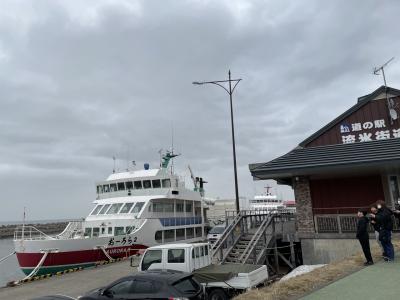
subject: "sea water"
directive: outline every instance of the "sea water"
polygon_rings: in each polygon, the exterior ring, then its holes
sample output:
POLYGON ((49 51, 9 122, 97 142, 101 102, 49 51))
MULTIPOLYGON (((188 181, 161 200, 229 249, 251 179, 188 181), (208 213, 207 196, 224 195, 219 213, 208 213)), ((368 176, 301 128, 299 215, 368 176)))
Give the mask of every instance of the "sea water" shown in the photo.
MULTIPOLYGON (((0 263, 0 287, 6 286, 7 282, 18 280, 23 278, 24 276, 23 272, 20 269, 15 254, 8 258, 4 261, 0 263)), ((14 250, 13 239, 0 239, 0 259, 15 251, 14 250)))

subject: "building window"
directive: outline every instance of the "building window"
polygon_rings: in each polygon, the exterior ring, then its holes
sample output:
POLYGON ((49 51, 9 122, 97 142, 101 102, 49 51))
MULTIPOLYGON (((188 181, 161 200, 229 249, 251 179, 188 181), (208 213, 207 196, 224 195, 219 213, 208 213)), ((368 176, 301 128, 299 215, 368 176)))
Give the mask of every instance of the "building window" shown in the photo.
POLYGON ((115 227, 114 230, 114 235, 116 236, 120 235, 124 235, 125 234, 124 229, 124 227, 115 227))
POLYGON ((143 188, 146 189, 150 189, 151 187, 151 181, 149 180, 143 180, 143 188))
POLYGON ((118 191, 123 190, 125 190, 125 183, 123 182, 119 182, 118 185, 118 191))
POLYGON ((152 184, 153 188, 161 188, 161 181, 159 180, 152 180, 152 184))
POLYGON ((162 243, 162 231, 156 231, 155 235, 155 239, 157 243, 162 243))
POLYGON ((168 263, 184 263, 185 261, 184 255, 185 253, 184 249, 169 249, 168 252, 168 263))
POLYGON ((162 187, 165 188, 170 188, 171 186, 171 184, 170 179, 163 179, 162 182, 162 187))
POLYGON ((176 229, 176 240, 184 240, 185 238, 185 229, 183 228, 181 229, 176 229))

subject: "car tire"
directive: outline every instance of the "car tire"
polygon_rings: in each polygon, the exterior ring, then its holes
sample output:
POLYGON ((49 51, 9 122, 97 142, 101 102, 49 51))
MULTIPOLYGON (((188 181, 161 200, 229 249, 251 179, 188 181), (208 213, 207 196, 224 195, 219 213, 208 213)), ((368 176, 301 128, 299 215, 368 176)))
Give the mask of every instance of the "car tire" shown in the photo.
POLYGON ((208 295, 207 299, 210 300, 228 300, 228 298, 225 292, 221 289, 213 289, 208 295))

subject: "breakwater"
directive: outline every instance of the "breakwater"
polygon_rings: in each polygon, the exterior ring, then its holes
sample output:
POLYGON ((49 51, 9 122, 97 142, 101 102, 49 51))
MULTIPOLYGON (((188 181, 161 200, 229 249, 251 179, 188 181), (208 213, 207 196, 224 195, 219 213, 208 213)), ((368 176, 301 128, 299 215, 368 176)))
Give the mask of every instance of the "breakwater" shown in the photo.
MULTIPOLYGON (((25 226, 33 226, 44 233, 49 235, 61 233, 65 228, 68 223, 69 222, 52 222, 50 223, 25 224, 27 225, 25 226)), ((16 228, 17 227, 21 227, 22 225, 18 224, 20 225, 1 225, 0 228, 0 239, 11 238, 14 236, 14 232, 16 228)))

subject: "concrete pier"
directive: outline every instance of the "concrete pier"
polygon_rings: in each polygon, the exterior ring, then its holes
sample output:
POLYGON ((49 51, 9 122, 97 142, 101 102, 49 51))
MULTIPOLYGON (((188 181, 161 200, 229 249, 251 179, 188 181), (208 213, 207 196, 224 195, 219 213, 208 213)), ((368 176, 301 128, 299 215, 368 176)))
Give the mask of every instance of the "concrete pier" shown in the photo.
MULTIPOLYGON (((74 297, 80 296, 93 289, 104 286, 124 276, 137 272, 137 267, 130 267, 130 259, 121 261, 80 271, 37 281, 26 283, 13 287, 0 288, 0 299, 26 300, 41 296, 48 295, 61 294, 74 297)), ((135 262, 140 259, 136 256, 135 262)))

